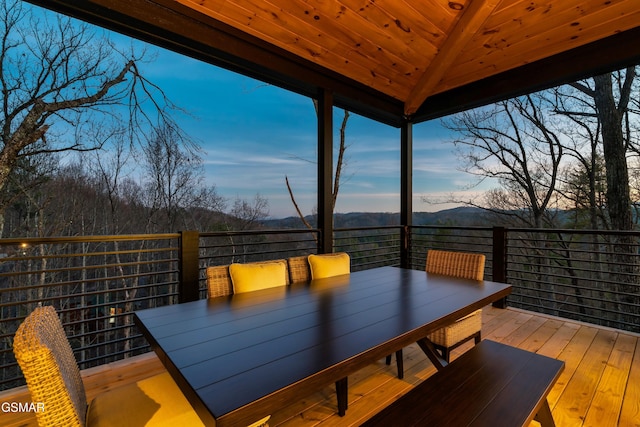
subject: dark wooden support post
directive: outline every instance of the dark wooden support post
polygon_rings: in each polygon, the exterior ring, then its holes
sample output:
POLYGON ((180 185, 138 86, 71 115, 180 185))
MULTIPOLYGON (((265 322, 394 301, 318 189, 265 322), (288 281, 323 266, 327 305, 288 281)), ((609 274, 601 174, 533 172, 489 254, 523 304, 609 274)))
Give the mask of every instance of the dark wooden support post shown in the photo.
POLYGON ((320 231, 321 238, 318 242, 318 253, 329 253, 333 252, 333 198, 332 193, 333 171, 333 94, 326 90, 320 90, 318 97, 318 152, 317 173, 318 187, 317 191, 318 221, 317 226, 320 231))
POLYGON ((182 231, 179 243, 179 282, 178 299, 180 303, 198 300, 200 296, 199 285, 199 233, 196 231, 182 231))
POLYGON ((406 268, 411 268, 411 237, 412 215, 412 145, 413 141, 412 134, 412 123, 405 120, 401 127, 401 167, 400 171, 401 175, 400 181, 400 219, 402 227, 401 232, 401 246, 400 251, 401 267, 406 268))
MULTIPOLYGON (((493 227, 493 262, 492 269, 493 273, 492 280, 498 282, 506 283, 507 252, 507 246, 506 227, 493 227)), ((499 308, 506 308, 507 303, 506 298, 504 298, 493 303, 493 306, 499 308)))

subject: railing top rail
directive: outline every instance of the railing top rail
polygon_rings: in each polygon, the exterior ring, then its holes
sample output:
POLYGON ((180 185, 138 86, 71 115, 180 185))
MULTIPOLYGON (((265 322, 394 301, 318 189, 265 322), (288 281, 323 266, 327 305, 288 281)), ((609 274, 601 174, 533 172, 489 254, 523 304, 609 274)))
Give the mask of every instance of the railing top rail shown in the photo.
POLYGON ((92 242, 119 241, 148 240, 163 240, 179 238, 181 233, 165 233, 163 234, 137 234, 115 235, 72 236, 43 237, 9 238, 0 238, 0 245, 24 244, 65 243, 73 243, 77 242, 81 243, 92 242))
POLYGON ((246 235, 267 234, 271 235, 274 234, 295 234, 314 233, 318 233, 321 231, 318 229, 310 229, 307 228, 303 229, 280 229, 258 230, 248 230, 228 231, 200 232, 199 235, 201 237, 207 237, 230 236, 246 235))
POLYGON ((367 226, 357 227, 335 228, 334 230, 335 232, 348 231, 360 231, 388 229, 401 229, 405 226, 401 225, 390 225, 386 226, 367 226))
MULTIPOLYGON (((542 228, 508 227, 499 226, 506 232, 509 233, 519 232, 538 233, 567 234, 600 235, 604 234, 609 235, 617 235, 640 236, 640 230, 603 230, 581 229, 542 228)), ((410 227, 414 229, 434 229, 457 230, 465 230, 488 231, 493 230, 496 226, 459 226, 437 225, 411 225, 410 227)), ((372 227, 375 228, 383 228, 381 227, 372 227)))
POLYGON ((435 229, 458 230, 463 230, 484 231, 491 231, 495 227, 487 226, 454 226, 432 225, 411 225, 410 227, 414 229, 435 229))
MULTIPOLYGON (((640 230, 603 230, 581 229, 570 229, 548 228, 514 228, 504 227, 505 231, 510 233, 517 232, 531 232, 540 233, 563 234, 573 234, 596 235, 617 235, 640 236, 640 230)), ((451 228, 449 227, 440 227, 443 228, 451 228)))

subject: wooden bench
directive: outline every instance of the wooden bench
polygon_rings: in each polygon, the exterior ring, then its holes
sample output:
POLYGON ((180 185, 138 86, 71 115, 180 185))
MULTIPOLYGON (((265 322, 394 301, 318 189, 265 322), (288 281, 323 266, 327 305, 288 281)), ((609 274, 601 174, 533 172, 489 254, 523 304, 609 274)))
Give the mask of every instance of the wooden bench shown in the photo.
POLYGON ((555 426, 546 397, 564 368, 564 362, 495 342, 485 340, 420 384, 362 425, 367 427, 396 425, 415 426, 528 426, 534 419, 544 427, 555 426))

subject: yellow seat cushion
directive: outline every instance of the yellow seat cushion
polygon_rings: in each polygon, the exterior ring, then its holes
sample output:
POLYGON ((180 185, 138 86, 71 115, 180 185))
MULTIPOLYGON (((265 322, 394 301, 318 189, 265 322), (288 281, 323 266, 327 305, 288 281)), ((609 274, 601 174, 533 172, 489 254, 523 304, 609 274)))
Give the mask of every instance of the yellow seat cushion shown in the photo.
POLYGON ((234 263, 229 266, 229 271, 233 287, 234 293, 240 293, 282 286, 287 285, 287 270, 286 263, 280 261, 272 262, 241 264, 234 263))
POLYGON ((270 420, 271 415, 268 415, 262 419, 246 427, 269 427, 268 424, 269 418, 270 420))
POLYGON ((350 274, 350 258, 348 254, 344 253, 332 254, 316 255, 312 254, 308 256, 312 279, 318 279, 336 276, 339 275, 350 274))
MULTIPOLYGON (((165 372, 130 385, 122 386, 99 395, 91 402, 87 411, 87 427, 174 427, 179 426, 204 427, 203 423, 171 377, 169 373, 165 372)), ((266 426, 270 416, 269 415, 247 427, 266 426)))
POLYGON ((163 373, 131 384, 113 389, 99 395, 89 404, 87 415, 87 427, 111 427, 115 426, 126 427, 147 427, 204 426, 197 414, 168 373, 163 373))

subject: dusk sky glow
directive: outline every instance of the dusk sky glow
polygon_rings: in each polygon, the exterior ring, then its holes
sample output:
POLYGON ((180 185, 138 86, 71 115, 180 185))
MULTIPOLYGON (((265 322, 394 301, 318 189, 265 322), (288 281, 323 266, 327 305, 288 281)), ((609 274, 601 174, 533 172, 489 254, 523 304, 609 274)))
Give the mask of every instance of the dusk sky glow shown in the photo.
MULTIPOLYGON (((203 148, 207 183, 216 185, 218 192, 229 200, 239 198, 248 200, 259 194, 268 199, 270 215, 276 217, 296 215, 285 185, 285 175, 289 179, 299 204, 305 214, 310 214, 316 202, 316 132, 315 111, 311 100, 291 92, 155 47, 156 60, 143 66, 144 73, 165 91, 171 100, 191 114, 180 118, 181 125, 203 148)), ((336 212, 399 212, 400 130, 351 113, 347 128, 347 163, 336 208, 336 212)), ((414 211, 435 211, 447 208, 452 205, 424 203, 423 196, 437 201, 449 193, 459 191, 473 182, 473 177, 460 171, 453 145, 445 142, 451 138, 438 120, 414 126, 414 211)), ((338 129, 342 119, 343 110, 335 109, 335 145, 339 142, 338 129)))
MULTIPOLYGON (((146 50, 149 61, 137 65, 144 76, 160 87, 171 101, 188 113, 176 117, 178 125, 202 147, 206 185, 215 185, 217 192, 231 205, 236 198, 251 200, 258 194, 268 200, 270 216, 276 218, 296 215, 284 181, 287 175, 303 214, 311 214, 316 203, 316 117, 312 101, 302 96, 202 62, 116 34, 107 32, 114 42, 126 51, 132 46, 137 51, 146 50)), ((335 212, 398 212, 400 201, 400 130, 351 113, 347 128, 347 162, 335 212)), ((460 164, 454 153, 454 145, 446 142, 450 137, 438 120, 414 126, 413 180, 414 198, 413 211, 436 211, 452 207, 452 204, 432 204, 422 201, 425 197, 431 200, 442 200, 447 194, 460 191, 474 181, 474 177, 459 170, 460 164)), ((335 146, 339 140, 338 132, 344 111, 334 109, 335 146)))

